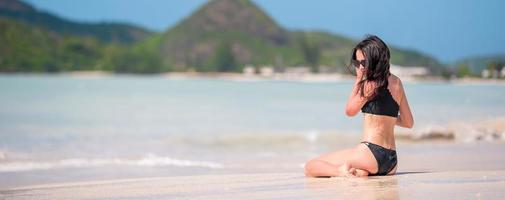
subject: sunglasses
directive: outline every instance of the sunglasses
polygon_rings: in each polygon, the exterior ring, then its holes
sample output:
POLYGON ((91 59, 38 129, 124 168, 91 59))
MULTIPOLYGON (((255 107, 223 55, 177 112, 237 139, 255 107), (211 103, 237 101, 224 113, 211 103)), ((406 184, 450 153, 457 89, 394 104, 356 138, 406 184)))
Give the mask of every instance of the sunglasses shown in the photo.
POLYGON ((351 61, 353 66, 357 68, 361 67, 360 66, 361 64, 364 68, 366 65, 366 60, 363 60, 359 61, 354 59, 351 61))

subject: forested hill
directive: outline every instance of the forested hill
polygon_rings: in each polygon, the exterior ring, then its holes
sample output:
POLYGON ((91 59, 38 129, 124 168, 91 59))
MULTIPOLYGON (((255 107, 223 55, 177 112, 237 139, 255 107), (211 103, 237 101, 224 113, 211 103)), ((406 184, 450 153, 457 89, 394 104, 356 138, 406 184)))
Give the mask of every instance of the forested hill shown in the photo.
POLYGON ((151 32, 141 27, 128 24, 118 23, 85 23, 75 22, 61 18, 53 14, 37 10, 33 6, 18 0, 0 0, 0 16, 21 21, 32 26, 43 28, 64 35, 69 35, 93 37, 103 42, 133 43, 144 39, 152 35, 151 32))
MULTIPOLYGON (((141 27, 123 24, 106 24, 76 23, 46 12, 36 10, 28 4, 17 0, 0 0, 0 72, 49 72, 83 70, 100 70, 124 73, 156 73, 173 71, 240 72, 245 65, 302 66, 311 66, 316 72, 318 66, 342 68, 348 63, 351 50, 357 41, 343 36, 323 32, 303 31, 292 31, 285 29, 259 7, 249 0, 211 0, 164 33, 152 33, 141 27)), ((392 64, 408 66, 428 66, 436 75, 443 67, 436 59, 418 52, 390 46, 392 53, 392 64)))
MULTIPOLYGON (((160 52, 164 64, 173 66, 178 70, 184 70, 191 68, 201 71, 227 71, 231 68, 225 65, 268 64, 289 66, 304 65, 316 66, 321 65, 342 67, 348 62, 351 50, 356 42, 346 37, 322 32, 290 31, 283 28, 251 1, 247 0, 214 0, 205 5, 163 35, 160 52), (231 61, 223 62, 223 57, 231 57, 231 61)), ((441 66, 436 59, 430 57, 414 51, 391 47, 393 53, 392 62, 400 65, 437 67, 441 66)))

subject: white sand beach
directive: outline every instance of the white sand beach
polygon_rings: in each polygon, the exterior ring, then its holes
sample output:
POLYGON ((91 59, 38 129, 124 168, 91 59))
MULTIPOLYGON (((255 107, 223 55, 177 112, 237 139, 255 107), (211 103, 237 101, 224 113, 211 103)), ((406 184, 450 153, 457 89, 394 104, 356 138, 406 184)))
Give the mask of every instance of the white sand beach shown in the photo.
POLYGON ((207 175, 162 177, 96 181, 37 185, 4 189, 0 191, 0 199, 429 199, 505 199, 505 159, 502 154, 505 150, 503 143, 473 143, 469 144, 440 142, 399 144, 399 167, 398 174, 394 176, 358 178, 306 178, 301 169, 295 169, 280 173, 276 172, 254 173, 213 174, 207 175))
POLYGON ((156 178, 77 183, 56 185, 48 185, 16 189, 2 192, 2 198, 7 199, 429 199, 503 199, 505 195, 505 170, 498 171, 455 171, 433 172, 402 172, 395 176, 362 178, 305 178, 302 174, 296 173, 212 175, 156 178))

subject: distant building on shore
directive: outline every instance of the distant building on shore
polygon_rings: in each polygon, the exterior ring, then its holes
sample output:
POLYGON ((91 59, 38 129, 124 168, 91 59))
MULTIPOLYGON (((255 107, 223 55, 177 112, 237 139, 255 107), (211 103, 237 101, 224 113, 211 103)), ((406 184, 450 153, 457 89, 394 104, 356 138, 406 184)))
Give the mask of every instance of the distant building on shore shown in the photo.
POLYGON ((319 66, 318 69, 319 69, 319 73, 328 74, 333 74, 337 73, 341 74, 345 72, 345 67, 328 66, 326 66, 322 65, 324 66, 319 66))
POLYGON ((246 76, 251 76, 258 75, 262 76, 267 77, 273 76, 276 72, 274 68, 274 67, 268 65, 260 66, 246 65, 243 69, 243 74, 246 76))
POLYGON ((257 74, 264 77, 270 77, 275 75, 276 74, 282 74, 290 76, 301 76, 312 73, 311 72, 311 68, 309 67, 304 66, 290 67, 277 68, 269 65, 260 66, 256 67, 251 65, 246 65, 243 69, 243 74, 247 76, 252 76, 257 74))
POLYGON ((269 77, 273 76, 275 71, 274 72, 274 67, 266 65, 267 66, 261 66, 259 69, 259 73, 260 75, 265 77, 269 77))
POLYGON ((243 74, 246 76, 252 76, 256 75, 256 68, 254 66, 250 65, 246 65, 243 69, 243 74))
POLYGON ((300 66, 296 67, 292 67, 286 68, 284 69, 284 73, 287 74, 296 76, 300 76, 308 74, 312 73, 311 72, 311 68, 309 67, 303 66, 300 66))
POLYGON ((499 71, 495 69, 494 70, 486 69, 485 69, 481 71, 481 77, 484 78, 505 78, 505 66, 499 71))
POLYGON ((490 70, 486 69, 485 69, 481 71, 481 77, 484 78, 490 78, 490 73, 491 75, 490 70))
POLYGON ((401 77, 418 77, 427 76, 429 75, 429 71, 427 67, 417 66, 402 66, 390 64, 390 71, 391 73, 401 77))

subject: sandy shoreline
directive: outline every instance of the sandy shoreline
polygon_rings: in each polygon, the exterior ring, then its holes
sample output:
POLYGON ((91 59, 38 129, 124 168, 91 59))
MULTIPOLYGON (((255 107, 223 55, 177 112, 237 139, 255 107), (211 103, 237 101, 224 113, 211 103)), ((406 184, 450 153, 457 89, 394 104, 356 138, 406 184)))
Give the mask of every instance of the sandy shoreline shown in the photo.
POLYGON ((488 143, 484 142, 471 144, 453 143, 428 143, 403 143, 398 145, 399 153, 399 165, 398 174, 394 176, 361 178, 343 178, 317 179, 304 177, 301 168, 294 168, 269 172, 216 174, 110 180, 48 184, 16 187, 0 189, 0 199, 406 199, 501 199, 505 198, 505 159, 502 154, 505 150, 505 146, 502 142, 488 143))
POLYGON ((395 176, 360 178, 307 178, 298 173, 212 175, 173 177, 165 177, 145 179, 136 179, 112 181, 106 181, 53 185, 38 186, 14 189, 0 192, 0 198, 5 199, 56 199, 405 199, 426 199, 430 198, 441 199, 505 199, 505 170, 498 171, 452 171, 430 172, 402 172, 395 176))
MULTIPOLYGON (((188 79, 215 79, 241 81, 269 81, 273 80, 284 81, 316 82, 330 82, 351 81, 355 80, 355 76, 337 73, 317 74, 284 74, 280 73, 269 76, 255 75, 248 75, 240 73, 207 72, 175 72, 152 74, 121 74, 105 71, 74 71, 70 72, 50 73, 0 73, 0 75, 27 75, 31 76, 44 75, 66 76, 84 78, 98 78, 119 76, 158 77, 162 77, 175 80, 188 79)), ((442 83, 480 85, 492 84, 505 85, 505 79, 493 79, 471 78, 458 78, 448 79, 438 76, 428 76, 424 77, 401 77, 403 82, 410 83, 442 83)))

